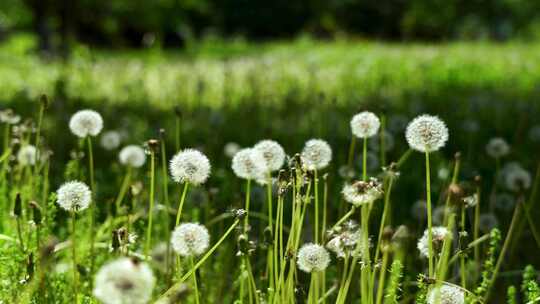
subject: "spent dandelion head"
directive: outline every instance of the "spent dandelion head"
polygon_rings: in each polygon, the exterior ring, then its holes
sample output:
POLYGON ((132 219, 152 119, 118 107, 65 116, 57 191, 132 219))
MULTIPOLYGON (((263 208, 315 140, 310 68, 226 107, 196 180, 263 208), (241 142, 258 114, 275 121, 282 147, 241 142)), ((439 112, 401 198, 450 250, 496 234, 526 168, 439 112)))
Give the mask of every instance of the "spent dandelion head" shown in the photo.
POLYGON ((82 182, 76 181, 71 181, 63 184, 57 191, 57 203, 64 209, 68 211, 78 212, 88 208, 91 202, 91 192, 88 186, 82 182))
POLYGON ((177 153, 171 160, 169 166, 171 175, 174 181, 181 183, 183 182, 187 182, 194 185, 204 184, 210 175, 211 167, 210 162, 205 155, 197 150, 191 149, 186 149, 177 153))
POLYGON ((116 131, 107 131, 102 134, 100 140, 100 145, 106 150, 112 150, 117 149, 120 145, 121 141, 121 137, 122 138, 120 133, 116 131))
POLYGON ((241 150, 241 146, 238 144, 234 142, 228 142, 224 147, 224 153, 227 157, 232 158, 233 158, 236 153, 241 150))
MULTIPOLYGON (((451 233, 446 227, 440 226, 438 227, 432 227, 432 238, 433 246, 434 250, 441 249, 444 241, 445 240, 452 237, 451 233)), ((429 248, 428 239, 429 239, 428 235, 429 229, 425 229, 423 236, 418 240, 417 247, 420 252, 421 256, 425 257, 429 257, 429 248)))
POLYGON ((326 141, 319 139, 311 139, 305 143, 301 156, 302 163, 307 170, 318 170, 323 169, 328 166, 328 165, 332 159, 332 149, 326 141))
POLYGON ((329 264, 330 260, 330 256, 327 250, 322 246, 313 243, 309 243, 302 246, 298 252, 297 261, 298 267, 303 271, 308 273, 315 272, 320 272, 325 270, 329 264))
POLYGON ((266 161, 267 170, 271 172, 279 170, 283 165, 285 161, 286 156, 285 152, 283 148, 280 144, 275 141, 271 140, 262 140, 255 145, 254 149, 259 151, 263 156, 266 161))
POLYGON ((128 145, 121 150, 119 154, 119 159, 120 163, 126 166, 137 168, 141 167, 145 164, 146 158, 146 154, 143 148, 139 146, 135 145, 128 145))
POLYGON ((232 168, 235 174, 239 177, 244 179, 259 180, 263 180, 268 169, 267 168, 266 161, 262 153, 258 150, 251 148, 245 148, 236 153, 232 160, 232 168))
POLYGON ((37 150, 35 146, 31 145, 23 145, 19 150, 17 154, 17 159, 18 163, 22 166, 31 166, 36 164, 37 156, 37 150))
POLYGON ((172 234, 171 239, 171 245, 175 252, 182 256, 188 257, 193 256, 199 256, 207 250, 209 245, 210 238, 208 230, 204 226, 197 223, 185 223, 175 228, 172 234))
POLYGON ((519 192, 530 188, 531 184, 531 176, 529 172, 524 169, 520 167, 517 167, 508 171, 505 175, 505 186, 510 190, 515 192, 519 192))
POLYGON ((155 283, 155 278, 151 269, 146 263, 140 262, 130 258, 121 258, 106 264, 96 273, 93 294, 97 299, 106 304, 119 304, 123 303, 144 304, 150 301, 155 283))
POLYGON ((350 124, 352 132, 356 137, 361 138, 368 138, 376 135, 380 127, 380 121, 378 117, 372 112, 365 111, 355 115, 351 120, 350 124))
POLYGON ((103 127, 103 120, 101 116, 98 112, 91 110, 82 110, 75 113, 71 118, 69 123, 69 127, 72 133, 81 138, 84 138, 88 136, 97 136, 101 131, 103 127))
POLYGON ((428 304, 465 304, 465 296, 463 291, 459 287, 446 284, 434 288, 430 290, 428 294, 427 301, 428 304))
POLYGON ((352 204, 357 207, 365 204, 369 204, 373 202, 381 197, 383 193, 382 185, 376 178, 372 178, 368 181, 357 181, 351 184, 347 184, 343 187, 342 192, 344 199, 348 202, 352 204))
POLYGON ((497 137, 491 139, 486 146, 486 153, 491 157, 496 158, 500 158, 505 156, 509 154, 510 150, 510 146, 509 145, 503 138, 497 137))
POLYGON ((445 146, 448 139, 448 130, 445 123, 440 119, 438 117, 424 114, 417 117, 408 124, 406 131, 406 140, 411 148, 420 152, 434 152, 445 146))

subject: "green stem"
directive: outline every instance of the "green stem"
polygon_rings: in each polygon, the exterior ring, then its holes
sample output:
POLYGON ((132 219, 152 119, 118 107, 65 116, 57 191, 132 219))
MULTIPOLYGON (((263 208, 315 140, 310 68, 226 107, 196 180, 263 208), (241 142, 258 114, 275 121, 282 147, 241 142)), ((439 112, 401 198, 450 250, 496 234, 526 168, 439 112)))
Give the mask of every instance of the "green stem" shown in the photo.
MULTIPOLYGON (((465 266, 465 254, 461 254, 460 259, 461 280, 461 285, 463 289, 466 289, 467 274, 467 270, 465 266)), ((465 235, 465 206, 461 206, 461 229, 462 235, 465 235)))
POLYGON ((147 231, 147 236, 145 250, 145 255, 148 259, 150 250, 152 233, 152 226, 154 203, 154 198, 155 192, 154 194, 155 166, 155 152, 151 149, 150 160, 150 188, 149 203, 148 218, 149 216, 147 231))
POLYGON ((385 281, 385 277, 387 270, 386 271, 388 260, 388 251, 383 252, 382 263, 380 270, 382 272, 380 273, 377 291, 377 295, 376 302, 377 304, 381 304, 382 302, 382 298, 384 289, 385 281))
POLYGON ((315 243, 318 244, 319 242, 319 210, 318 181, 318 175, 317 170, 314 170, 314 207, 315 211, 314 218, 315 216, 314 223, 314 235, 315 243))
POLYGON ((426 180, 426 186, 427 208, 428 232, 428 246, 429 258, 428 256, 429 264, 429 277, 432 278, 434 273, 433 264, 433 254, 432 231, 432 223, 431 200, 431 194, 430 171, 430 167, 429 152, 426 152, 425 155, 426 180))
MULTIPOLYGON (((195 295, 195 300, 196 304, 199 304, 199 294, 197 280, 196 276, 196 272, 193 272, 192 278, 193 278, 194 289, 195 295)), ((194 267, 193 256, 190 256, 190 260, 191 268, 193 269, 194 267)))
POLYGON ((249 215, 250 199, 251 183, 251 179, 247 179, 246 184, 245 204, 245 208, 246 214, 244 220, 243 232, 246 233, 247 233, 249 225, 249 215))
POLYGON ((78 272, 77 268, 76 247, 76 238, 77 240, 76 231, 76 215, 74 211, 71 211, 72 223, 72 236, 71 243, 72 251, 73 273, 73 295, 74 303, 78 303, 78 272))
MULTIPOLYGON (((95 226, 95 202, 90 204, 90 215, 91 219, 90 228, 90 260, 91 258, 90 267, 90 274, 93 274, 95 257, 94 248, 95 250, 95 234, 94 230, 95 226)), ((89 155, 88 161, 89 159, 90 182, 90 186, 94 200, 97 196, 95 185, 94 168, 93 150, 92 145, 92 141, 90 135, 87 138, 88 151, 89 155)))
MULTIPOLYGON (((479 185, 476 187, 477 203, 475 206, 474 213, 474 218, 473 239, 477 240, 479 236, 479 221, 480 213, 481 193, 481 189, 479 185)), ((477 245, 474 249, 474 258, 476 263, 480 263, 480 249, 477 245)))
POLYGON ((367 180, 367 138, 364 138, 363 140, 363 144, 362 163, 362 180, 365 181, 367 180))
POLYGON ((130 183, 131 177, 132 167, 128 166, 126 173, 121 186, 120 191, 115 201, 116 213, 120 214, 121 205, 130 183))
POLYGON ((171 253, 170 244, 171 231, 170 228, 170 215, 169 211, 170 209, 170 205, 168 189, 168 179, 167 162, 165 141, 164 134, 162 131, 160 140, 161 144, 161 156, 162 172, 163 194, 165 205, 166 210, 165 215, 165 222, 166 246, 166 256, 165 260, 166 268, 166 275, 167 281, 170 285, 170 251, 171 253))
POLYGON ((188 192, 189 184, 188 182, 185 182, 184 185, 177 213, 175 224, 175 226, 177 226, 179 225, 183 207, 185 200, 187 192, 188 192))

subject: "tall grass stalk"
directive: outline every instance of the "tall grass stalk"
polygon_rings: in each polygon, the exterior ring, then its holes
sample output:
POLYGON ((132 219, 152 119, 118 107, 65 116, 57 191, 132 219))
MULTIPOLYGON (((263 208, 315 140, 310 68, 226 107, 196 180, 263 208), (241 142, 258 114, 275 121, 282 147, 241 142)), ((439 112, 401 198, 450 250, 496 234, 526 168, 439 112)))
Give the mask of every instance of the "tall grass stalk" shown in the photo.
POLYGON ((155 196, 155 150, 150 147, 150 190, 149 199, 148 220, 147 233, 145 249, 145 256, 148 260, 151 245, 153 217, 153 213, 155 196))

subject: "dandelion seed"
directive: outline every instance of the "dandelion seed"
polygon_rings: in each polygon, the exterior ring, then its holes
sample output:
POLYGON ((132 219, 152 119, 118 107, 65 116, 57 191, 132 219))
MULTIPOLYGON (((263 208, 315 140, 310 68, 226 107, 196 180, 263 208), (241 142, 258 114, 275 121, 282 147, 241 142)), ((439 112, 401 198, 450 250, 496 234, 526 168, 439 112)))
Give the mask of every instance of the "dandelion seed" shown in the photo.
POLYGON ((361 138, 368 138, 376 135, 379 129, 380 125, 380 121, 378 117, 374 114, 370 112, 364 111, 354 116, 351 121, 350 124, 352 132, 356 137, 361 138))
POLYGON ((373 202, 381 197, 383 193, 382 186, 375 178, 371 178, 368 182, 358 181, 352 184, 347 184, 342 188, 342 193, 346 201, 352 204, 357 207, 365 204, 369 204, 373 202))
POLYGON ((496 137, 498 138, 492 138, 488 143, 486 146, 486 151, 489 156, 495 158, 500 158, 505 156, 509 154, 510 150, 510 147, 506 141, 502 138, 496 137))
POLYGON ((439 287, 434 288, 429 292, 428 297, 428 304, 461 304, 465 303, 465 299, 464 292, 460 288, 450 285, 444 284, 439 287))
POLYGON ((18 163, 22 166, 32 166, 36 164, 37 152, 37 150, 35 146, 31 145, 26 145, 22 147, 18 151, 17 155, 17 159, 18 163))
POLYGON ((309 243, 302 246, 298 252, 297 263, 298 267, 303 271, 308 273, 324 271, 328 266, 330 261, 330 257, 328 251, 323 247, 319 245, 311 243, 309 243))
POLYGON ((121 142, 121 136, 119 132, 115 131, 107 131, 101 136, 100 143, 103 148, 107 150, 113 150, 118 148, 121 142))
POLYGON ((307 141, 301 154, 302 161, 307 170, 319 170, 327 167, 330 162, 332 158, 332 152, 331 148, 326 141, 319 139, 312 139, 307 141))
POLYGON ((477 194, 473 194, 473 195, 468 196, 462 199, 462 200, 464 204, 465 208, 469 208, 474 207, 478 204, 478 196, 477 194))
POLYGON ((442 120, 435 116, 427 115, 420 115, 410 122, 406 130, 406 140, 411 148, 420 152, 434 152, 445 146, 448 139, 448 130, 445 123, 442 120))
POLYGON ((271 172, 279 170, 283 165, 286 155, 282 146, 278 143, 274 141, 270 140, 262 140, 254 146, 254 149, 259 151, 263 156, 266 161, 266 165, 267 169, 271 172))
POLYGON ((155 283, 155 278, 151 269, 146 263, 136 261, 129 258, 121 258, 103 266, 96 274, 93 293, 96 298, 105 304, 144 304, 150 301, 155 283))
POLYGON ((235 174, 239 177, 244 179, 261 180, 265 180, 265 174, 267 171, 266 161, 262 153, 258 150, 250 148, 240 150, 233 158, 232 161, 232 168, 235 174))
MULTIPOLYGON (((453 237, 446 227, 439 226, 441 227, 432 227, 432 238, 434 251, 437 251, 437 248, 441 248, 443 243, 445 239, 453 237)), ((419 240, 417 244, 417 247, 420 252, 421 256, 429 257, 428 231, 426 228, 423 235, 419 240)))
POLYGON ((176 154, 170 161, 170 172, 173 180, 179 183, 183 183, 187 182, 194 185, 204 184, 210 175, 211 167, 209 160, 203 153, 193 149, 186 149, 176 154))
POLYGON ((91 192, 88 186, 82 182, 76 181, 71 181, 62 185, 57 191, 57 203, 64 209, 68 211, 72 211, 76 212, 81 211, 89 207, 91 200, 91 192))
POLYGON ((139 146, 135 145, 128 145, 121 150, 119 154, 119 160, 121 164, 135 168, 141 167, 145 164, 146 158, 146 154, 143 148, 139 146))
POLYGON ((73 134, 81 138, 84 138, 88 136, 97 136, 101 131, 103 127, 103 120, 101 116, 98 112, 91 110, 82 110, 75 113, 71 118, 69 123, 69 127, 73 134))
POLYGON ((198 256, 205 252, 208 249, 210 237, 207 229, 202 225, 195 223, 185 223, 175 228, 173 232, 171 237, 171 241, 172 247, 179 255, 187 257, 194 256, 198 256))
POLYGON ((228 142, 224 147, 224 153, 227 157, 232 158, 233 158, 236 153, 241 150, 241 149, 240 145, 234 142, 228 142))

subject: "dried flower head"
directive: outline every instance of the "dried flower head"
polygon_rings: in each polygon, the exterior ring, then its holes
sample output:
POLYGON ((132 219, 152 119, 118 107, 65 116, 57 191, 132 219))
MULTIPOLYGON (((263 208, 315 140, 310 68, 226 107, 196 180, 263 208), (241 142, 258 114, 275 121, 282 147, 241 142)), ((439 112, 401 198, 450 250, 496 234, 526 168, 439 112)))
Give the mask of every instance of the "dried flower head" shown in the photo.
POLYGON ((172 234, 171 239, 172 248, 181 256, 197 256, 202 254, 208 249, 210 237, 207 229, 202 225, 195 223, 185 223, 175 228, 172 234))
POLYGON ((2 111, 0 111, 0 122, 13 125, 18 123, 21 121, 21 117, 20 116, 15 114, 12 109, 6 109, 2 111))
POLYGON ((101 131, 103 127, 103 120, 101 116, 98 112, 91 110, 82 110, 75 113, 71 118, 69 123, 69 127, 73 134, 81 138, 84 138, 88 136, 97 136, 101 131))
POLYGON ((207 157, 202 153, 193 149, 186 149, 176 154, 171 160, 169 166, 171 175, 174 181, 181 183, 183 182, 187 182, 194 185, 198 185, 206 182, 210 174, 211 166, 207 157))
POLYGON ((313 243, 309 243, 302 246, 298 252, 297 263, 298 267, 303 271, 308 273, 324 271, 328 266, 330 261, 330 257, 328 251, 322 246, 313 243))
POLYGON ((119 154, 119 160, 121 164, 135 168, 141 167, 145 164, 146 158, 146 154, 143 148, 139 146, 135 145, 128 145, 121 150, 119 154))
POLYGON ((330 240, 326 245, 326 248, 336 254, 337 258, 343 258, 347 256, 347 255, 352 256, 358 255, 359 256, 369 248, 370 244, 362 244, 360 248, 357 248, 358 241, 361 241, 361 229, 345 229, 345 230, 333 236, 330 240))
POLYGON ((155 283, 155 278, 151 269, 146 263, 136 261, 129 258, 121 258, 104 265, 96 274, 93 293, 97 299, 106 304, 144 304, 150 301, 155 283))
POLYGON ((448 139, 448 130, 445 123, 442 120, 435 116, 427 115, 420 115, 410 122, 406 130, 406 138, 408 143, 411 148, 420 152, 431 152, 436 151, 445 146, 448 139))
MULTIPOLYGON (((452 237, 451 233, 446 227, 441 226, 437 227, 432 227, 432 237, 433 247, 436 252, 437 248, 441 248, 443 243, 445 239, 452 237)), ((423 236, 418 240, 417 247, 420 252, 421 256, 429 257, 429 249, 428 238, 429 240, 428 233, 429 229, 425 229, 423 236)))
POLYGON ((492 138, 488 143, 486 146, 486 151, 488 155, 494 158, 500 158, 505 156, 509 154, 510 150, 510 147, 506 141, 502 138, 496 137, 498 138, 492 138))
POLYGON ((23 166, 27 166, 29 165, 31 166, 36 164, 37 154, 37 150, 35 146, 31 145, 25 145, 20 148, 17 154, 17 160, 19 164, 23 166))
POLYGON ((234 142, 228 142, 224 147, 224 153, 227 157, 232 158, 233 158, 235 154, 241 150, 241 149, 240 145, 234 142))
POLYGON ((279 170, 283 165, 286 155, 284 150, 280 144, 275 141, 271 140, 262 140, 255 145, 254 149, 260 151, 266 161, 267 169, 271 172, 279 170))
POLYGON ((466 208, 470 208, 475 207, 478 203, 478 196, 475 192, 475 194, 468 196, 464 197, 462 200, 466 208))
POLYGON ((100 139, 100 143, 103 148, 107 150, 112 150, 117 149, 120 145, 121 141, 121 137, 122 138, 120 133, 116 131, 108 131, 103 133, 100 139))
POLYGON ((301 156, 302 162, 307 170, 319 170, 327 167, 330 162, 332 158, 332 149, 326 141, 319 139, 311 139, 305 143, 301 156))
POLYGON ((427 300, 428 304, 461 304, 465 303, 465 296, 463 290, 455 286, 444 284, 439 287, 436 287, 430 290, 427 300))
POLYGON ((351 120, 350 124, 352 132, 356 137, 361 138, 366 138, 371 137, 377 134, 380 126, 380 121, 378 117, 371 112, 365 111, 355 115, 351 120))
POLYGON ((76 212, 81 211, 85 209, 90 205, 91 201, 91 192, 88 186, 82 182, 76 181, 71 181, 63 184, 57 191, 57 203, 64 209, 68 211, 72 211, 76 212))
POLYGON ((232 168, 235 174, 239 177, 245 179, 259 180, 263 180, 267 171, 266 161, 262 153, 258 150, 250 148, 245 148, 236 153, 232 160, 232 168))
POLYGON ((355 206, 359 206, 365 204, 369 204, 380 198, 382 196, 383 192, 381 183, 375 178, 372 178, 368 181, 358 181, 354 183, 345 185, 342 190, 342 193, 346 201, 354 205, 355 206))

